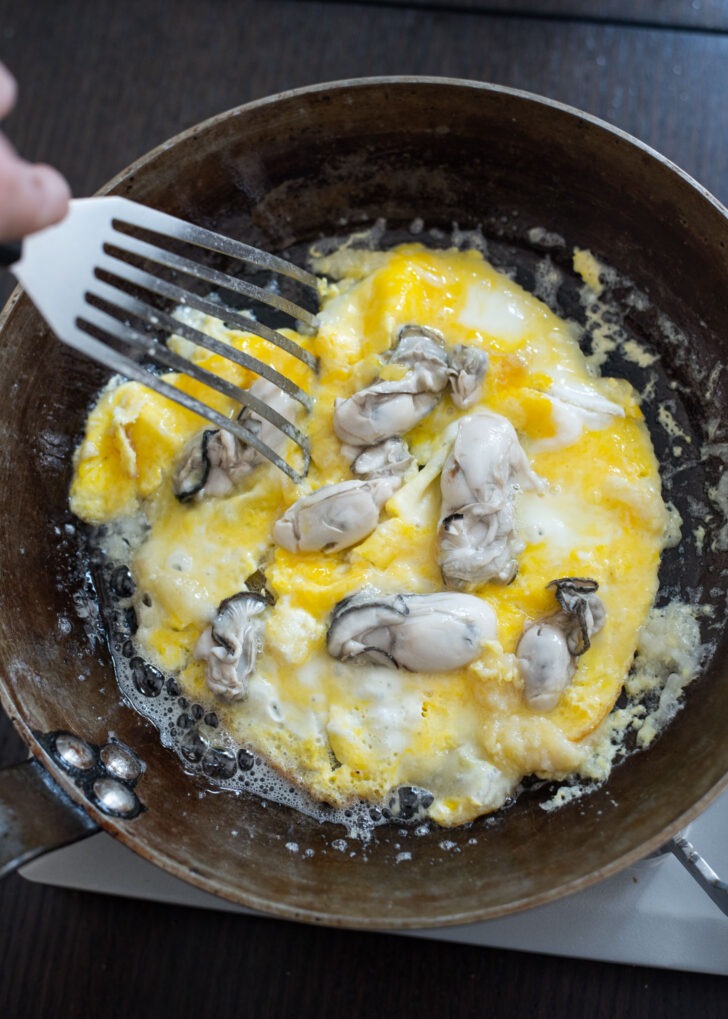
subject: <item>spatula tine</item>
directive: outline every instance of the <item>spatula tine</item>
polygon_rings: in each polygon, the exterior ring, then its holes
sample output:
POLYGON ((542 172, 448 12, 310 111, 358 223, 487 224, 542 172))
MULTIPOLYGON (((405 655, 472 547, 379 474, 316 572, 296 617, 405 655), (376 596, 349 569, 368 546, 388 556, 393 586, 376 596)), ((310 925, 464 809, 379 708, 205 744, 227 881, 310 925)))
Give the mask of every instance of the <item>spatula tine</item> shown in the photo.
POLYGON ((169 282, 128 264, 106 258, 99 260, 99 267, 115 277, 123 283, 139 287, 182 306, 192 307, 212 317, 234 325, 242 331, 251 332, 262 337, 298 359, 314 370, 318 367, 316 357, 279 332, 249 317, 222 306, 218 303, 195 294, 169 282))
POLYGON ((109 256, 126 261, 124 256, 130 254, 164 267, 193 277, 211 286, 233 292, 254 301, 268 305, 311 327, 315 324, 316 316, 306 309, 274 292, 173 253, 134 237, 125 236, 122 243, 105 245, 104 250, 109 256))
POLYGON ((266 419, 300 446, 306 446, 306 438, 293 424, 271 407, 264 403, 247 390, 239 387, 219 376, 202 368, 179 355, 147 334, 135 329, 118 319, 113 313, 102 307, 94 305, 86 309, 80 323, 89 324, 111 334, 121 341, 142 351, 148 356, 174 371, 186 374, 212 389, 250 409, 266 419))
POLYGON ((141 213, 130 203, 131 207, 112 219, 113 229, 122 229, 126 226, 157 233, 162 237, 169 236, 184 242, 191 243, 273 272, 280 273, 298 281, 318 295, 319 280, 314 275, 293 263, 267 252, 184 221, 155 209, 144 206, 141 213))
MULTIPOLYGON (((97 278, 93 290, 86 294, 86 300, 94 296, 140 320, 143 325, 155 330, 163 329, 168 335, 176 334, 266 379, 276 385, 307 409, 312 407, 312 399, 298 385, 265 362, 233 346, 176 319, 172 315, 117 288, 110 276, 105 279, 97 278)), ((189 360, 183 360, 183 367, 177 370, 188 371, 189 360)))

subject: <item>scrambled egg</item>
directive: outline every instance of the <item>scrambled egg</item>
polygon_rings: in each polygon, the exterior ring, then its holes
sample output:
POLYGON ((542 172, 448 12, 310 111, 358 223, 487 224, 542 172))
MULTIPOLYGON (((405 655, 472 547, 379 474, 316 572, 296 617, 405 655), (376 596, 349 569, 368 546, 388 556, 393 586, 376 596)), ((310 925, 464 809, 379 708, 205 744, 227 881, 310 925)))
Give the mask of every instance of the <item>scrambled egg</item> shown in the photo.
MULTIPOLYGON (((173 495, 171 476, 181 448, 205 422, 133 382, 110 385, 92 411, 76 459, 70 506, 79 517, 96 524, 143 513, 151 527, 130 561, 137 587, 138 645, 145 658, 176 678, 188 697, 209 702, 204 663, 194 660, 193 649, 221 600, 245 589, 245 580, 260 568, 276 601, 266 612, 263 646, 244 702, 215 705, 222 723, 240 743, 254 750, 319 800, 342 806, 359 798, 381 804, 394 788, 413 785, 433 794, 428 816, 443 825, 458 825, 501 806, 526 774, 559 779, 578 772, 589 755, 590 740, 619 697, 657 589, 657 573, 667 520, 655 457, 636 395, 627 382, 590 375, 571 326, 485 261, 477 251, 433 251, 412 243, 387 253, 347 253, 344 278, 327 285, 315 336, 291 335, 320 358, 319 374, 253 335, 228 330, 217 320, 196 316, 200 328, 269 361, 315 396, 314 408, 303 424, 311 439, 312 463, 308 478, 298 486, 266 462, 229 496, 182 504, 173 495), (518 530, 526 546, 512 584, 484 583, 474 591, 497 613, 498 634, 468 666, 438 675, 336 661, 325 650, 328 621, 336 602, 366 586, 385 592, 427 593, 443 590, 438 560, 439 478, 454 420, 482 408, 509 418, 536 474, 546 482, 545 491, 521 491, 516 500, 518 530), (447 343, 476 346, 490 355, 482 396, 475 408, 458 410, 448 394, 406 437, 418 465, 384 507, 378 527, 358 545, 337 553, 293 553, 272 543, 275 520, 301 495, 352 476, 332 426, 334 401, 400 369, 385 358, 399 329, 410 322, 441 330, 447 343), (557 608, 548 582, 568 575, 596 579, 607 617, 557 706, 547 713, 528 708, 514 652, 524 628, 557 608)), ((172 343, 206 367, 244 386, 254 381, 249 372, 177 338, 172 343)), ((186 378, 175 382, 232 415, 233 405, 186 378)))

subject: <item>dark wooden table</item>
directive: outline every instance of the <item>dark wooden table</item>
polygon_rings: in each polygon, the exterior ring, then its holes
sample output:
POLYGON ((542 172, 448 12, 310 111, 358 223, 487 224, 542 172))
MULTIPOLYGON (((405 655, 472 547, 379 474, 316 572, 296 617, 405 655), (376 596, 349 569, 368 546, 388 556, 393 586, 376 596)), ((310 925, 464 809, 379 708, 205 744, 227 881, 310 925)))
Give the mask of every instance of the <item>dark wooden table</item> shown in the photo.
MULTIPOLYGON (((125 0, 24 0, 0 0, 0 56, 16 73, 21 89, 17 111, 7 120, 7 132, 26 157, 55 163, 68 177, 77 195, 89 194, 135 157, 187 126, 227 108, 289 87, 346 77, 398 73, 454 76, 512 85, 579 106, 644 139, 691 173, 719 198, 728 202, 728 5, 722 0, 554 0, 366 3, 281 0, 125 0)), ((189 1016, 363 1016, 373 1013, 413 1016, 684 1016, 718 1017, 728 1015, 728 983, 717 977, 572 960, 363 933, 310 928, 271 920, 197 911, 31 885, 15 875, 0 885, 0 1017, 189 1016)), ((21 759, 25 751, 7 719, 0 715, 0 766, 21 759)))

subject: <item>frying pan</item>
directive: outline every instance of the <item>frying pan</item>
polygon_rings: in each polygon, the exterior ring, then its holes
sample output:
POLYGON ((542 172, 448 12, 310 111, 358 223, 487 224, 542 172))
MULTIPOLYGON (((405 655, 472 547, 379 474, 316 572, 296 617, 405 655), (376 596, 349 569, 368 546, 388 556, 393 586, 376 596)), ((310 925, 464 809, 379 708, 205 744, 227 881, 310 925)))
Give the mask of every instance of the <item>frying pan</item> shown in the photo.
MULTIPOLYGON (((657 354, 658 396, 644 407, 664 469, 666 492, 685 519, 682 544, 665 555, 660 594, 704 604, 705 661, 673 723, 648 751, 627 756, 604 786, 554 812, 542 809, 543 791, 534 791, 497 815, 445 834, 433 830, 419 837, 395 827, 378 828, 367 845, 347 838, 343 830, 249 795, 215 791, 210 778, 183 765, 152 724, 119 696, 82 548, 82 529, 66 508, 72 454, 94 395, 105 381, 103 370, 79 358, 51 336, 27 298, 16 291, 3 314, 0 350, 0 481, 2 486, 0 620, 2 704, 38 762, 6 771, 0 786, 11 806, 18 857, 52 841, 49 825, 66 841, 101 826, 135 851, 176 876, 234 902, 289 919, 355 927, 402 928, 462 923, 501 916, 582 889, 658 849, 728 785, 725 568, 728 530, 720 510, 726 430, 725 291, 728 274, 728 217, 719 203, 668 161, 616 129, 551 101, 499 87, 447 79, 383 78, 348 81, 288 92, 223 113, 175 138, 137 161, 104 188, 273 251, 301 252, 310 241, 386 222, 385 242, 405 236, 414 223, 432 243, 453 229, 482 231, 496 260, 528 285, 536 258, 548 254, 565 279, 555 298, 563 315, 575 311, 569 265, 572 247, 587 248, 632 281, 617 285, 614 297, 625 330, 657 354), (668 408, 690 455, 673 462, 675 438, 659 427, 659 403, 668 408)), ((637 367, 607 362, 606 371, 630 374, 637 367)))

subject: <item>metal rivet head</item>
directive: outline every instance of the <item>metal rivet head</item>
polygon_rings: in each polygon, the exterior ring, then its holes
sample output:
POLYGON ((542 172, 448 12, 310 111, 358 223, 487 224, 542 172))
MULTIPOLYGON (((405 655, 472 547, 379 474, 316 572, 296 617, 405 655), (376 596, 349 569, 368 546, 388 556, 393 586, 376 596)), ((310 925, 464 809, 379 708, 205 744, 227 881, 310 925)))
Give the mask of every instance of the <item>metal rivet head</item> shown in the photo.
POLYGON ((104 777, 96 780, 93 784, 92 788, 94 796, 100 809, 109 814, 120 816, 130 816, 139 812, 140 805, 135 793, 121 782, 113 778, 104 777))
POLYGON ((101 748, 100 758, 108 773, 113 776, 125 782, 135 782, 141 773, 141 764, 133 752, 123 745, 112 741, 101 748))
POLYGON ((91 769, 96 763, 95 753, 92 747, 79 737, 69 733, 59 733, 55 739, 55 755, 59 763, 67 768, 85 771, 91 769))

